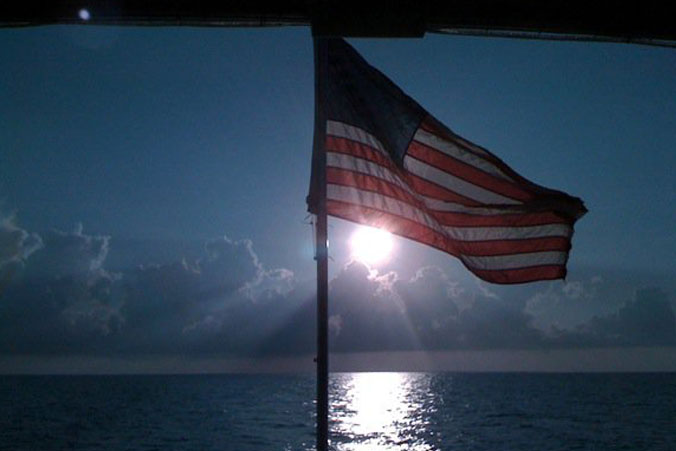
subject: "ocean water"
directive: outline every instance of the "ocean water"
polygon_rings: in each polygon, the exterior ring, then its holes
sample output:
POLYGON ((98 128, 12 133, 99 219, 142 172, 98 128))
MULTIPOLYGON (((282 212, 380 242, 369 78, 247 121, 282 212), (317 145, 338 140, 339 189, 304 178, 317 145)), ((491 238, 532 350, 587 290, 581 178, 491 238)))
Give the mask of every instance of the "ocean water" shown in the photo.
MULTIPOLYGON (((676 374, 493 374, 414 373, 343 373, 330 376, 330 423, 332 447, 337 450, 540 450, 676 450, 676 374)), ((193 375, 189 376, 0 376, 0 450, 234 450, 308 450, 314 448, 314 379, 312 375, 193 375)))

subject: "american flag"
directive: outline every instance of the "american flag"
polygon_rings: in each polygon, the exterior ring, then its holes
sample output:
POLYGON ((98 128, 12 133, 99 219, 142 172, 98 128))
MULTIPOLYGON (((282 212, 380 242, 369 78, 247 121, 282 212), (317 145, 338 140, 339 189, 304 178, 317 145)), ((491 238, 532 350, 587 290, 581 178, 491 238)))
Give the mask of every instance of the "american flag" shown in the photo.
MULTIPOLYGON (((423 108, 380 72, 369 64, 343 39, 328 39, 320 50, 324 68, 319 71, 325 99, 319 102, 320 118, 326 118, 323 149, 326 153, 326 205, 328 214, 354 222, 385 229, 392 233, 436 248, 455 256, 475 275, 489 282, 505 284, 564 278, 575 223, 586 211, 583 202, 562 192, 542 187, 523 178, 492 153, 457 135, 426 112, 423 108)), ((317 168, 313 166, 313 175, 308 201, 310 213, 317 213, 317 168)))

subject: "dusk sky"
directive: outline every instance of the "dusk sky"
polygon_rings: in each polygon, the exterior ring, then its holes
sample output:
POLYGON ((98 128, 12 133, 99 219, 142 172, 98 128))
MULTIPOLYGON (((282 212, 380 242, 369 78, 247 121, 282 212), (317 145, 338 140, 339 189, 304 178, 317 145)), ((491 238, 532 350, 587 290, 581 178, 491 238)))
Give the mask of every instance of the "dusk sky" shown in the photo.
MULTIPOLYGON (((0 372, 262 371, 311 369, 315 342, 313 237, 305 203, 309 183, 314 107, 312 39, 308 28, 268 29, 166 28, 51 26, 0 30, 0 372)), ((353 259, 349 241, 358 226, 330 218, 330 327, 334 369, 419 370, 676 370, 676 50, 623 44, 534 41, 429 35, 423 39, 349 39, 352 46, 454 132, 490 150, 529 180, 583 198, 589 211, 576 225, 567 280, 512 286, 489 285, 473 276, 453 257, 413 242, 397 238, 388 260, 369 266, 353 259)))

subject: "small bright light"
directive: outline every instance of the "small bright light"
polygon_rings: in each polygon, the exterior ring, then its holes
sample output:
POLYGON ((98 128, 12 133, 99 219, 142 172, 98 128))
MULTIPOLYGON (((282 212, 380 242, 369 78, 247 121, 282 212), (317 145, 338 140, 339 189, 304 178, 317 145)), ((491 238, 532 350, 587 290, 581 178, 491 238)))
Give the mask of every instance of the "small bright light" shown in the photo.
POLYGON ((350 244, 353 258, 367 264, 374 264, 385 260, 389 255, 393 246, 392 239, 392 235, 386 230, 364 226, 359 227, 352 236, 350 244))
POLYGON ((78 13, 79 17, 84 21, 88 21, 91 17, 91 16, 90 12, 86 9, 80 9, 78 13))

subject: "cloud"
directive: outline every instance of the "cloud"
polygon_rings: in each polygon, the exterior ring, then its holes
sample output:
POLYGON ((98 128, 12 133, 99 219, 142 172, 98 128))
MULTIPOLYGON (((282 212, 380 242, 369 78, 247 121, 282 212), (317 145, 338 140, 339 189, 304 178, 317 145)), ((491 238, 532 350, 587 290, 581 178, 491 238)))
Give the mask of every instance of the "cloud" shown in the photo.
POLYGON ((0 349, 6 352, 67 352, 71 350, 96 349, 101 343, 100 338, 112 334, 120 329, 125 321, 120 312, 123 298, 116 285, 122 276, 104 270, 102 266, 108 251, 109 237, 85 235, 80 226, 71 232, 51 231, 43 236, 40 246, 24 258, 22 271, 3 293, 0 302, 0 318, 4 318, 0 328, 0 349))
POLYGON ((125 320, 121 312, 124 297, 117 292, 116 283, 120 276, 116 274, 112 274, 102 271, 90 276, 87 280, 73 280, 61 285, 65 291, 60 295, 55 291, 56 296, 66 297, 70 300, 64 307, 60 314, 61 318, 69 325, 70 329, 78 334, 88 336, 93 334, 105 336, 119 332, 124 326, 125 320))
POLYGON ((83 233, 82 225, 78 225, 72 232, 66 232, 55 230, 50 231, 43 236, 43 242, 39 252, 35 252, 30 259, 30 264, 26 266, 26 276, 33 279, 75 277, 86 275, 102 268, 108 253, 110 236, 88 235, 83 233))
POLYGON ((472 307, 463 311, 457 319, 459 337, 458 341, 463 347, 483 349, 526 349, 541 346, 544 341, 544 334, 534 326, 532 317, 525 311, 519 303, 506 301, 493 297, 477 296, 472 307))
POLYGON ((437 267, 427 266, 418 270, 412 278, 406 281, 399 281, 395 286, 398 296, 403 300, 404 314, 407 322, 418 341, 426 346, 435 348, 445 342, 451 344, 456 341, 457 330, 456 321, 460 310, 457 304, 463 292, 458 283, 450 280, 443 270, 437 267))
MULTIPOLYGON (((406 308, 396 289, 399 277, 394 273, 380 274, 361 263, 354 261, 344 266, 329 283, 329 329, 331 336, 330 347, 333 352, 343 352, 398 349, 411 349, 416 347, 416 341, 406 317, 406 308)), ((265 353, 290 353, 313 352, 315 347, 316 301, 314 287, 299 287, 279 300, 284 305, 295 305, 292 311, 262 346, 261 350, 265 353)))
POLYGON ((329 292, 329 305, 330 315, 341 318, 340 335, 336 336, 332 344, 335 350, 349 350, 354 349, 367 350, 385 345, 382 337, 377 333, 382 329, 378 323, 393 322, 392 316, 398 314, 396 300, 391 295, 390 286, 391 280, 390 276, 380 277, 364 264, 357 262, 351 262, 343 268, 330 283, 329 292))
POLYGON ((255 302, 263 298, 268 299, 278 296, 286 296, 293 288, 296 282, 294 273, 288 269, 282 268, 267 270, 262 270, 255 279, 245 285, 243 290, 249 298, 255 302))
POLYGON ((603 346, 671 346, 676 345, 676 318, 666 293, 658 288, 638 289, 634 297, 623 305, 615 314, 599 317, 595 316, 591 320, 577 328, 574 334, 563 334, 566 339, 571 340, 577 344, 603 346))
MULTIPOLYGON (((293 273, 283 268, 266 269, 262 266, 249 240, 236 241, 223 237, 205 242, 203 256, 193 261, 184 260, 170 264, 145 266, 121 273, 108 272, 104 266, 111 242, 110 237, 85 234, 79 225, 72 232, 52 231, 46 234, 39 251, 24 252, 25 266, 20 278, 11 285, 0 301, 0 350, 4 352, 53 353, 65 352, 136 353, 179 352, 194 349, 242 349, 253 340, 249 331, 257 331, 256 327, 244 328, 265 313, 266 304, 290 291, 294 283, 293 273), (256 303, 261 304, 258 311, 252 306, 256 303)), ((26 241, 27 233, 16 233, 7 223, 5 228, 14 233, 14 242, 26 241)))
POLYGON ((270 311, 270 304, 293 289, 294 277, 292 272, 284 268, 266 269, 259 260, 249 239, 237 241, 223 237, 207 242, 204 247, 205 255, 191 263, 184 260, 178 263, 139 268, 129 276, 126 291, 128 295, 124 311, 129 325, 126 342, 128 349, 138 348, 149 352, 176 349, 186 352, 229 352, 234 353, 249 352, 258 342, 274 312, 270 311))
POLYGON ((536 292, 527 298, 525 311, 533 317, 533 325, 546 332, 552 328, 565 329, 572 329, 588 320, 595 315, 600 315, 609 313, 615 308, 607 302, 602 302, 601 291, 604 287, 603 280, 600 276, 593 276, 586 279, 570 280, 563 282, 553 282, 548 284, 545 290, 536 292))
MULTIPOLYGON (((200 259, 198 263, 203 285, 209 285, 214 285, 226 291, 242 288, 251 280, 260 279, 263 275, 264 269, 253 249, 253 243, 249 240, 232 241, 225 236, 218 239, 208 241, 204 248, 206 254, 205 258, 200 259)), ((215 288, 211 286, 209 290, 215 288)))
MULTIPOLYGON (((250 240, 233 240, 225 236, 205 242, 200 256, 159 265, 146 265, 118 272, 106 269, 107 256, 116 242, 108 236, 86 234, 80 225, 70 232, 52 231, 39 237, 15 226, 13 222, 3 222, 0 228, 1 239, 13 246, 3 254, 3 260, 22 267, 0 298, 0 354, 103 355, 149 355, 233 356, 290 355, 315 352, 316 302, 314 280, 299 282, 293 272, 284 268, 267 268, 259 259, 250 240)), ((354 260, 342 267, 330 281, 329 322, 332 352, 482 349, 546 349, 561 347, 675 345, 676 320, 667 295, 660 290, 643 290, 623 305, 614 300, 603 304, 602 289, 609 284, 597 276, 524 288, 488 286, 470 278, 454 279, 438 266, 421 267, 408 279, 393 271, 380 273, 354 260), (597 313, 581 315, 569 311, 593 305, 597 313), (568 322, 555 322, 557 314, 569 314, 568 322)))
MULTIPOLYGON (((431 266, 421 268, 408 280, 401 279, 398 274, 392 272, 381 275, 359 262, 349 262, 330 282, 330 311, 333 321, 332 350, 339 352, 434 349, 535 347, 545 341, 544 334, 532 326, 532 317, 523 311, 523 302, 513 302, 502 299, 495 293, 470 282, 464 286, 453 280, 440 268, 431 266)), ((307 315, 304 319, 314 324, 313 320, 307 315)), ((290 330, 298 328, 301 324, 295 324, 290 330)))
POLYGON ((574 282, 569 282, 564 284, 562 291, 567 298, 573 299, 577 299, 581 298, 584 294, 584 289, 582 283, 578 281, 574 282))
POLYGON ((0 267, 16 262, 23 262, 33 253, 43 246, 42 239, 38 234, 30 233, 16 225, 14 216, 8 216, 0 219, 0 267))
POLYGON ((0 217, 0 296, 5 286, 9 284, 17 272, 23 268, 26 260, 35 252, 43 247, 43 243, 41 238, 38 234, 30 233, 16 225, 14 216, 0 217))

